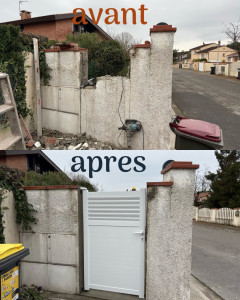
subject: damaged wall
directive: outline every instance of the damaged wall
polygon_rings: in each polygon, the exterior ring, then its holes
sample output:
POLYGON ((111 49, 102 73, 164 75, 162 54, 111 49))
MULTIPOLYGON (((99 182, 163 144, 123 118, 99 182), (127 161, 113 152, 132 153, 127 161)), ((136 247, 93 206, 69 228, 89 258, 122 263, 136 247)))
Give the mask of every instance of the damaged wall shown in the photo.
MULTIPOLYGON (((122 126, 120 119, 124 122, 128 119, 135 119, 141 122, 143 126, 145 142, 144 143, 145 149, 170 149, 170 138, 172 134, 169 126, 172 116, 171 104, 172 92, 172 60, 174 33, 176 29, 169 25, 158 25, 150 29, 151 41, 140 45, 135 45, 130 54, 131 58, 131 65, 130 78, 105 76, 97 79, 96 87, 87 87, 80 89, 81 85, 86 82, 87 66, 87 53, 83 49, 64 52, 57 50, 47 50, 46 54, 47 62, 52 69, 52 79, 49 86, 42 86, 42 102, 43 126, 50 129, 76 134, 85 132, 103 142, 111 143, 117 146, 127 147, 125 131, 119 139, 120 132, 118 128, 122 126)), ((134 134, 132 138, 132 149, 143 149, 143 131, 134 134)))

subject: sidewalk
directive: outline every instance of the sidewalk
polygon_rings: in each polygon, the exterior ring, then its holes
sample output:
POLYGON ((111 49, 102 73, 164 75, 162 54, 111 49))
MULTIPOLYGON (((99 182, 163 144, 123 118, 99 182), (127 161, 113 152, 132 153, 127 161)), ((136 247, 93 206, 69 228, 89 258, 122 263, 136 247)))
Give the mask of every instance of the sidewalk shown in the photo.
MULTIPOLYGON (((136 296, 134 296, 116 293, 107 292, 94 290, 92 290, 88 292, 84 292, 79 296, 71 295, 67 295, 52 293, 48 293, 48 300, 135 300, 140 299, 136 296)), ((192 276, 191 277, 191 296, 190 300, 222 300, 224 299, 220 297, 205 285, 199 281, 199 280, 192 276)), ((165 299, 168 300, 172 300, 170 299, 165 299)))

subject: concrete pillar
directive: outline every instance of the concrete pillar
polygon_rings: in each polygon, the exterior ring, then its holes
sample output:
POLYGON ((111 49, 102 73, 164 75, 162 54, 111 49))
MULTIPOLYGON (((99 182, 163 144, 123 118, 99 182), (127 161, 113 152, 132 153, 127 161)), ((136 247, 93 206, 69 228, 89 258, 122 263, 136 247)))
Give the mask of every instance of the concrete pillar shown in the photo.
POLYGON ((4 227, 5 227, 4 231, 5 241, 7 244, 10 243, 19 243, 19 237, 18 226, 16 222, 16 217, 15 200, 12 192, 6 191, 6 194, 4 194, 5 197, 2 203, 2 208, 7 206, 8 210, 4 210, 3 217, 4 227))
POLYGON ((162 171, 163 177, 163 182, 153 183, 148 183, 147 216, 147 247, 146 278, 146 300, 164 300, 169 299, 173 300, 186 299, 190 299, 190 283, 191 261, 192 231, 192 209, 194 193, 195 171, 199 166, 188 162, 172 162, 162 171))
POLYGON ((240 213, 240 208, 234 208, 234 213, 233 226, 237 226, 240 227, 240 217, 238 213, 239 211, 240 213))
MULTIPOLYGON (((130 113, 130 118, 140 120, 145 130, 145 149, 170 149, 170 138, 171 132, 169 125, 172 115, 171 104, 172 100, 172 79, 173 57, 173 46, 175 29, 170 25, 157 25, 150 29, 151 43, 147 42, 141 45, 134 45, 134 51, 131 52, 131 74, 130 78, 131 82, 130 113)), ((132 149, 142 149, 142 144, 141 133, 136 133, 132 139, 132 149)))

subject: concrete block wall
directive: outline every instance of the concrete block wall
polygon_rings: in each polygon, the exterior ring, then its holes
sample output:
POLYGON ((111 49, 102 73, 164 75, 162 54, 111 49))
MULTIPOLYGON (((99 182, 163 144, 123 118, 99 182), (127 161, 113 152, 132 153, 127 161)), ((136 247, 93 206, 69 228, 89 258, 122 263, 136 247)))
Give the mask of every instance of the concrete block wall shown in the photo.
POLYGON ((192 204, 194 192, 195 174, 195 170, 200 166, 185 162, 173 162, 162 171, 163 175, 163 182, 153 183, 148 183, 147 194, 147 248, 146 271, 146 300, 167 300, 165 299, 177 300, 181 299, 190 300, 191 251, 192 241, 192 204))
POLYGON ((30 249, 30 255, 23 260, 21 266, 22 284, 29 286, 35 284, 42 287, 46 290, 55 292, 73 294, 78 294, 80 290, 79 249, 80 242, 79 239, 79 218, 81 214, 79 211, 79 191, 77 186, 71 187, 31 187, 25 188, 27 192, 27 196, 29 201, 37 211, 36 216, 38 220, 37 224, 33 226, 33 232, 20 231, 20 241, 25 247, 30 249))
POLYGON ((41 85, 42 101, 42 119, 43 127, 67 133, 77 134, 81 132, 80 125, 80 86, 88 81, 88 54, 87 49, 76 48, 72 51, 61 51, 57 49, 46 50, 46 59, 47 63, 51 69, 51 79, 48 86, 41 85))

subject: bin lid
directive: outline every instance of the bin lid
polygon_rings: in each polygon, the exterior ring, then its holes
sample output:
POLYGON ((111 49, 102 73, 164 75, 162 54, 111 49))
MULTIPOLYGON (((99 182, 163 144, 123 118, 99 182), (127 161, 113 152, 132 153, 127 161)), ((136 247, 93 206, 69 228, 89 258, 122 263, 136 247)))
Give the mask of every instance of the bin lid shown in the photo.
POLYGON ((30 254, 29 250, 30 249, 26 248, 22 250, 5 258, 1 260, 0 261, 0 272, 1 272, 8 268, 14 264, 18 264, 23 258, 30 254))
POLYGON ((221 131, 219 126, 218 125, 203 121, 199 120, 191 119, 186 119, 182 118, 175 128, 179 131, 205 140, 208 140, 216 142, 221 142, 221 131))
POLYGON ((1 244, 0 247, 0 260, 1 260, 20 251, 24 249, 24 248, 22 244, 1 244))

